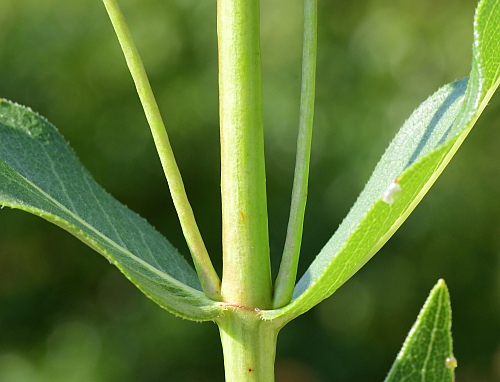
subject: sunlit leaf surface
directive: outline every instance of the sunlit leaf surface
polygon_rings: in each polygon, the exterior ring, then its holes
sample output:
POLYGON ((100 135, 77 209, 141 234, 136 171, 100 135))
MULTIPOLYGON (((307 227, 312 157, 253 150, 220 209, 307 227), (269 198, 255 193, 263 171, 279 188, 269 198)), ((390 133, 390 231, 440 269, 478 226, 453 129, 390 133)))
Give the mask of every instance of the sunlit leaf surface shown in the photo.
POLYGON ((370 179, 354 205, 334 235, 327 243, 296 285, 292 302, 283 308, 262 313, 266 319, 279 319, 286 321, 303 313, 329 296, 365 264, 387 241, 406 219, 428 191, 451 159, 477 120, 499 84, 500 58, 500 2, 487 0, 480 3, 475 16, 472 70, 468 78, 444 86, 419 106, 402 127, 377 165, 370 179))
POLYGON ((457 366, 457 361, 453 355, 451 331, 451 308, 449 294, 445 282, 441 279, 431 292, 393 365, 385 381, 386 382, 454 382, 454 371, 457 366))

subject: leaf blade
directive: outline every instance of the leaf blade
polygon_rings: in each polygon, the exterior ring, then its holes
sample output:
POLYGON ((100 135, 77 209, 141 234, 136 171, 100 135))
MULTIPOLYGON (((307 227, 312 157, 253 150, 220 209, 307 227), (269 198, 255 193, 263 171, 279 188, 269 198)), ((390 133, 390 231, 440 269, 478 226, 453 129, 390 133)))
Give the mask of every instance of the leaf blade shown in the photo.
POLYGON ((195 272, 167 240, 142 218, 121 204, 99 186, 81 164, 54 126, 31 110, 2 99, 0 105, 0 200, 2 205, 23 210, 42 217, 66 230, 103 255, 116 266, 149 297, 170 312, 188 319, 199 320, 212 320, 220 314, 221 307, 203 294, 195 272))
POLYGON ((265 319, 278 319, 286 322, 303 313, 331 295, 375 254, 401 225, 428 191, 454 155, 476 122, 500 82, 500 31, 496 23, 500 18, 500 0, 487 0, 480 2, 476 13, 472 68, 470 77, 444 86, 422 103, 404 124, 378 163, 370 179, 351 210, 330 240, 326 244, 295 287, 293 301, 281 309, 263 312, 265 319), (394 204, 384 203, 385 192, 396 182, 402 190, 394 204), (494 37, 484 38, 487 34, 495 34, 494 37))
POLYGON ((439 280, 430 293, 404 343, 402 348, 389 372, 385 382, 450 382, 454 381, 454 370, 456 366, 456 361, 453 355, 451 331, 451 307, 449 293, 444 280, 439 280))

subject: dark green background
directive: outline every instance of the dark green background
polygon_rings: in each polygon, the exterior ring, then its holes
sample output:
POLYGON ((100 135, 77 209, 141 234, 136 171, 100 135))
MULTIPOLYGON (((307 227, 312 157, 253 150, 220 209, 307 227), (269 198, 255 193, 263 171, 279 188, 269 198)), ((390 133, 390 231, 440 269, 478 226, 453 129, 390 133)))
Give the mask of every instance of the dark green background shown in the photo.
MULTIPOLYGON (((382 381, 431 288, 439 278, 445 278, 451 291, 458 381, 500 381, 500 131, 500 95, 496 96, 448 169, 406 223, 373 260, 331 298, 287 326, 279 336, 277 381, 382 381)), ((0 382, 76 381, 223 381, 222 356, 215 323, 198 324, 175 318, 146 299, 108 262, 65 232, 41 220, 21 212, 4 209, 0 211, 0 382)), ((391 138, 414 108, 441 85, 468 75, 471 60, 472 24, 475 1, 392 0, 330 1, 320 1, 317 102, 308 210, 306 217, 301 272, 305 269, 345 216, 391 138)), ((187 252, 143 113, 103 6, 100 0, 0 0, 0 96, 33 107, 57 126, 98 181, 118 199, 148 219, 183 252, 187 252)), ((198 222, 212 257, 220 272, 221 237, 215 0, 122 0, 122 4, 155 89, 198 222)), ((297 0, 264 0, 262 6, 262 44, 271 252, 276 265, 283 245, 292 181, 300 79, 301 2, 297 0)))

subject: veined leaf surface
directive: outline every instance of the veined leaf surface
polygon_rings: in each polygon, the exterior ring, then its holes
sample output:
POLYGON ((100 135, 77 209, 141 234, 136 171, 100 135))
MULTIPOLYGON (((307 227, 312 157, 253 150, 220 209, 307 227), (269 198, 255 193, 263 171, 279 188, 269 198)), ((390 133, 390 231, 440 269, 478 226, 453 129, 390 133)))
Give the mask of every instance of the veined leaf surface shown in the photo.
POLYGON ((454 371, 457 366, 457 361, 453 355, 451 331, 451 307, 449 294, 444 280, 440 280, 432 290, 407 338, 388 375, 385 382, 454 382, 454 371))
POLYGON ((217 303, 207 298, 202 291, 196 273, 188 263, 164 237, 142 218, 117 201, 99 186, 81 164, 71 149, 53 125, 29 109, 0 99, 0 205, 23 210, 39 216, 63 228, 100 253, 116 266, 140 289, 149 297, 168 311, 185 318, 199 321, 212 320, 222 312, 217 303))
POLYGON ((443 87, 421 104, 405 123, 389 146, 376 167, 370 179, 354 205, 336 232, 324 247, 296 285, 291 303, 280 309, 261 312, 265 319, 276 319, 286 322, 310 309, 333 293, 367 262, 387 241, 406 219, 440 175, 472 128, 499 84, 500 66, 500 0, 484 0, 479 3, 475 17, 472 69, 469 78, 454 82, 443 87))

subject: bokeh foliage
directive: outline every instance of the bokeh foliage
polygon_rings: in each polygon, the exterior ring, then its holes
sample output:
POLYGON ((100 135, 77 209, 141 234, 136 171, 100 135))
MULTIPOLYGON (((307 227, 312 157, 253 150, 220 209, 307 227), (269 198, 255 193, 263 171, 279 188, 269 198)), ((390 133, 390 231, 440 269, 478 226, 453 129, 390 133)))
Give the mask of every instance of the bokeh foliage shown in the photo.
MULTIPOLYGON (((435 186, 400 230, 373 260, 340 290, 309 313, 293 321, 279 335, 277 381, 352 381, 383 380, 430 288, 440 276, 446 280, 452 299, 457 381, 494 381, 500 379, 500 162, 498 158, 500 115, 500 101, 495 96, 479 123, 435 186)), ((65 232, 26 214, 4 209, 0 211, 0 381, 220 381, 223 377, 221 352, 216 326, 178 320, 147 300, 106 261, 65 232)), ((356 2, 324 1, 319 4, 319 56, 316 115, 309 198, 301 263, 303 271, 345 216, 391 138, 414 108, 440 86, 468 74, 471 60, 472 26, 475 0, 416 1, 365 0, 356 2)), ((0 0, 0 96, 32 107, 57 126, 98 181, 117 198, 149 220, 183 253, 187 252, 145 120, 111 26, 100 1, 0 0)), ((215 2, 188 0, 123 0, 122 5, 143 58, 159 102, 200 228, 219 271, 221 250, 215 2)), ((297 0, 262 1, 262 45, 271 249, 276 266, 285 236, 293 169, 300 82, 301 2, 297 0)))

